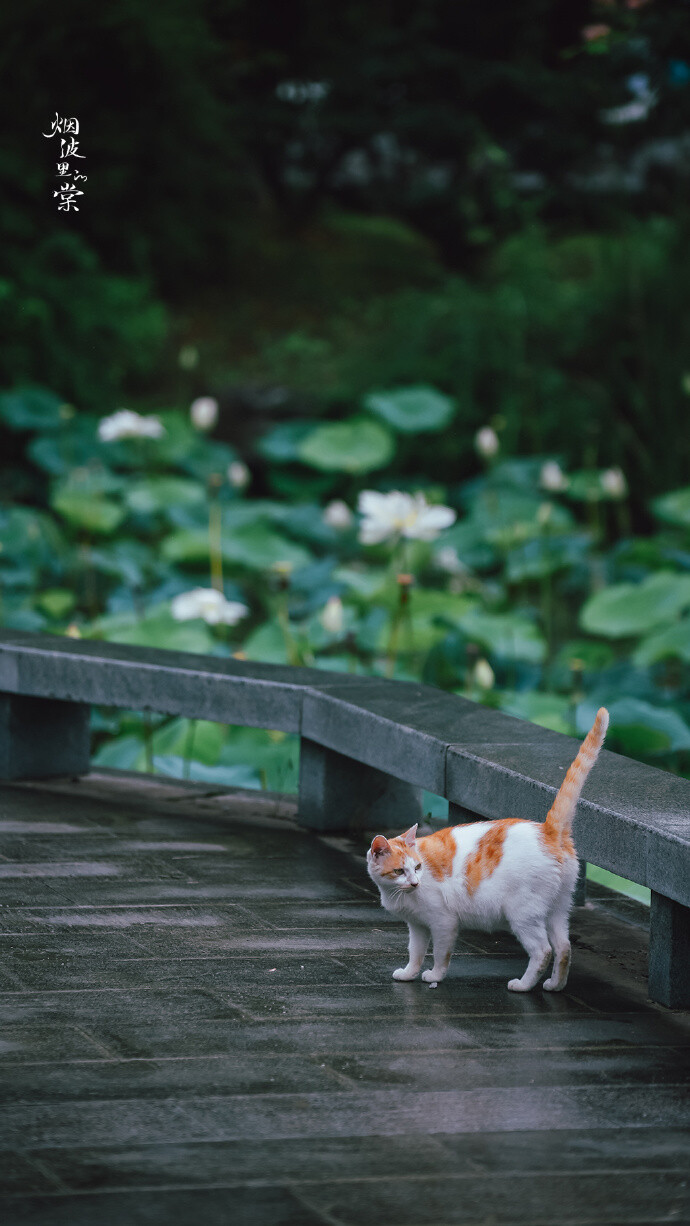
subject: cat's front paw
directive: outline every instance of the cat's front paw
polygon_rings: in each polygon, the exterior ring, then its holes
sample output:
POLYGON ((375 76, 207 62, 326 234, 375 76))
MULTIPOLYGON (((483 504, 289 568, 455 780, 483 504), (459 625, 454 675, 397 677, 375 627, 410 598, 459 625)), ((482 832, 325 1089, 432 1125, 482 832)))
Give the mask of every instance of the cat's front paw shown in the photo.
POLYGON ((515 992, 526 992, 530 990, 530 988, 524 984, 520 979, 512 979, 507 983, 508 990, 515 992))
POLYGON ((395 980, 402 981, 409 981, 414 980, 417 976, 418 972, 408 971, 408 968, 399 968, 394 971, 392 976, 395 980))
POLYGON ((444 972, 435 971, 434 969, 429 969, 422 972, 422 980, 428 983, 438 983, 444 978, 444 972))
POLYGON ((562 991, 566 985, 566 981, 559 982, 557 979, 549 978, 543 982, 542 986, 544 990, 554 992, 562 991))

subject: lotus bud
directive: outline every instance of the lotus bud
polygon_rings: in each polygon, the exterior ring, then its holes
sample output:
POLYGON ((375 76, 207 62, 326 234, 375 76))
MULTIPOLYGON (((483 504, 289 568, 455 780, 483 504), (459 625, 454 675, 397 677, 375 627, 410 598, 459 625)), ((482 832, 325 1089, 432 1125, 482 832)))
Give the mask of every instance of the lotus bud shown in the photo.
POLYGON ((242 490, 248 486, 251 480, 251 474, 249 469, 243 461, 238 460, 233 462, 228 466, 227 473, 228 483, 236 490, 242 490))
POLYGON ((486 690, 493 688, 495 681, 495 676, 492 668, 486 659, 480 658, 475 665, 473 672, 473 678, 476 685, 480 688, 486 690))
POLYGON ((614 499, 620 499, 624 498, 627 492, 627 483, 624 475, 620 467, 615 467, 603 471, 600 476, 601 487, 607 496, 614 499))
POLYGON ((541 487, 551 492, 558 492, 566 489, 569 483, 568 479, 557 462, 553 460, 545 462, 541 468, 540 477, 540 483, 541 487))
POLYGON ((485 459, 492 459, 497 453, 499 449, 499 439, 494 429, 490 426, 486 426, 479 430, 475 436, 475 446, 478 453, 485 459))
POLYGON ((325 508, 323 514, 323 519, 326 524, 331 527, 338 530, 344 530, 350 527, 353 520, 353 516, 352 512, 345 502, 341 500, 332 500, 325 508))
POLYGON ((196 429, 204 431, 211 430, 216 423, 218 416, 218 403, 213 397, 201 397, 194 400, 190 407, 190 414, 192 422, 196 429))
POLYGON ((337 596, 331 596, 328 600, 320 615, 321 624, 328 633, 338 636, 342 634, 344 626, 344 611, 341 599, 337 596))

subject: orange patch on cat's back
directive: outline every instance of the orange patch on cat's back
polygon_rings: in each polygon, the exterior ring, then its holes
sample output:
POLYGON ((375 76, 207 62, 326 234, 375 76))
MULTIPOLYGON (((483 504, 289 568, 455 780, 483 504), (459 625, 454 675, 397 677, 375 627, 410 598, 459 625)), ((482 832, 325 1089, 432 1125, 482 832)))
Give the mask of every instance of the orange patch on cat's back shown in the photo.
POLYGON ((424 863, 436 880, 442 880, 452 874, 454 857, 457 850, 457 845, 453 833, 454 827, 448 827, 429 835, 423 836, 417 840, 417 847, 424 863))
POLYGON ((479 839, 473 851, 469 854, 465 866, 466 888, 470 895, 474 893, 482 881, 492 874, 502 859, 504 844, 509 828, 517 823, 521 819, 506 819, 492 822, 485 834, 479 839))

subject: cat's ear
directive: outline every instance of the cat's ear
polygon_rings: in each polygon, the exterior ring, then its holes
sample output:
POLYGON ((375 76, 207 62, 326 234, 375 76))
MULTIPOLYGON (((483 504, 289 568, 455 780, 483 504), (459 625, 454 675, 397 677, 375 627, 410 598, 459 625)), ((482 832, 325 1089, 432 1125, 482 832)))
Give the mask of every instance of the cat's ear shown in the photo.
POLYGON ((403 839, 406 845, 413 847, 416 841, 417 824, 416 824, 406 831, 402 836, 403 839))
POLYGON ((378 856, 390 851, 390 845, 387 839, 384 836, 378 835, 373 840, 371 846, 371 851, 374 856, 378 856))

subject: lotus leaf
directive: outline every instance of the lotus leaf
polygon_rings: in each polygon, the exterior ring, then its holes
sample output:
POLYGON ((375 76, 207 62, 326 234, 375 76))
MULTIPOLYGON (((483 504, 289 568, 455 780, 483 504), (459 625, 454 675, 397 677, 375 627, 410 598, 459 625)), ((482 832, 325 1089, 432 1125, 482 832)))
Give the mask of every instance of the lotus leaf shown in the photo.
POLYGON ((22 387, 0 395, 0 418, 13 430, 47 430, 59 428, 64 422, 63 410, 64 406, 63 401, 51 391, 38 387, 22 387))
POLYGON ((115 541, 90 550, 88 557, 89 565, 104 574, 115 576, 131 588, 136 590, 143 587, 147 577, 154 569, 154 553, 150 546, 140 541, 121 538, 115 541))
POLYGON ((690 576, 667 571, 659 571, 649 576, 640 584, 625 583, 612 585, 596 593, 587 601, 580 614, 580 625, 586 632, 612 638, 628 637, 644 633, 673 621, 684 610, 690 607, 690 576))
POLYGON ((528 720, 539 726, 568 735, 573 735, 575 730, 574 718, 570 699, 560 695, 543 693, 538 691, 525 691, 521 692, 501 691, 500 696, 500 706, 501 710, 518 718, 528 720))
POLYGON ((600 501, 607 496, 601 480, 601 473, 597 470, 580 470, 570 475, 568 487, 566 491, 567 496, 573 501, 592 502, 600 501))
POLYGON ((193 721, 183 718, 179 718, 165 724, 153 733, 152 742, 154 755, 179 755, 184 758, 187 754, 187 748, 191 744, 191 757, 208 765, 213 765, 217 762, 226 737, 226 726, 214 722, 201 720, 193 721))
POLYGON ((288 664, 287 646, 285 641, 285 637, 279 625, 274 621, 269 621, 255 629, 242 644, 243 652, 249 660, 277 664, 288 664))
POLYGON ((556 502, 514 489, 493 488, 488 485, 479 492, 472 507, 470 520, 482 535, 483 539, 504 549, 536 537, 543 538, 553 533, 566 531, 573 526, 573 517, 569 510, 556 502), (544 507, 549 507, 548 519, 544 520, 544 507))
POLYGON ((156 754, 153 759, 153 764, 157 773, 170 778, 179 779, 188 779, 192 781, 209 783, 225 788, 260 789, 261 785, 259 774, 253 767, 246 764, 226 765, 207 765, 195 760, 186 762, 184 757, 171 754, 156 754))
MULTIPOLYGON (((293 542, 260 523, 224 533, 221 546, 223 559, 228 562, 252 570, 269 570, 278 563, 287 563, 295 570, 311 562, 311 556, 305 548, 293 542)), ((209 538, 207 530, 180 530, 165 539, 162 546, 163 555, 170 562, 192 565, 209 562, 209 538)))
MULTIPOLYGON (((646 758, 656 754, 690 749, 690 730, 678 712, 670 708, 658 706, 636 697, 623 697, 608 704, 610 719, 608 742, 612 748, 618 748, 631 756, 646 758)), ((596 713, 596 704, 589 699, 578 706, 576 717, 578 732, 582 735, 585 728, 590 728, 596 713)))
POLYGON ((122 506, 111 499, 94 496, 86 491, 65 488, 57 491, 51 499, 51 504, 58 514, 74 527, 101 535, 111 535, 120 525, 125 517, 125 512, 122 506))
POLYGON ((75 593, 69 589, 61 588, 54 588, 43 591, 40 595, 37 602, 41 610, 50 617, 59 620, 67 617, 74 607, 76 602, 75 593))
POLYGON ((446 427, 456 412, 457 405, 454 399, 429 386, 421 385, 390 391, 371 393, 364 398, 364 407, 369 411, 379 416, 392 428, 402 433, 415 433, 440 430, 446 427))
POLYGON ((458 624, 463 633, 469 640, 479 644, 489 653, 505 660, 520 660, 535 664, 542 663, 546 654, 546 645, 540 630, 527 615, 520 613, 491 614, 477 608, 473 608, 459 618, 458 624))
POLYGON ((206 501, 206 491, 201 483, 180 477, 154 476, 136 482, 130 486, 126 493, 126 503, 129 510, 141 515, 149 515, 169 512, 170 508, 181 505, 187 507, 203 506, 206 501))
POLYGON ((305 463, 318 469, 356 474, 364 474, 384 466, 391 460, 394 450, 393 439, 389 432, 373 420, 362 416, 348 419, 342 422, 330 422, 317 426, 303 439, 298 448, 299 458, 305 463))
POLYGON ((101 745, 92 760, 96 765, 119 770, 143 770, 145 766, 145 751, 142 737, 134 734, 128 734, 115 738, 101 745))
POLYGON ((509 550, 506 556, 506 576, 509 582, 515 583, 530 579, 540 578, 575 566, 584 560, 591 539, 583 533, 567 535, 535 537, 509 550))
POLYGON ((652 504, 655 514, 663 521, 686 528, 690 527, 690 485, 671 492, 655 499, 652 504))
POLYGON ((22 567, 28 564, 37 568, 56 569, 67 559, 67 546, 58 524, 45 513, 21 507, 13 507, 0 511, 0 550, 3 560, 10 558, 19 562, 22 567))
POLYGON ((248 728, 231 728, 220 757, 219 765, 229 766, 251 764, 260 774, 263 787, 276 791, 293 792, 297 791, 299 755, 299 737, 279 732, 248 728))
POLYGON ((351 596, 367 603, 383 591, 386 584, 388 572, 383 568, 377 568, 351 565, 338 567, 333 573, 333 577, 347 588, 351 596))
POLYGON ((199 619, 183 622, 175 621, 168 607, 158 607, 150 610, 141 620, 131 613, 114 615, 100 619, 92 626, 90 637, 102 638, 108 641, 148 647, 160 647, 162 643, 170 650, 209 653, 213 646, 213 638, 207 625, 199 619))
POLYGON ((690 618, 686 618, 671 626, 653 633, 641 641, 633 656, 633 662, 639 667, 647 667, 659 661, 670 658, 680 659, 686 662, 690 662, 690 618))
POLYGON ((279 425, 262 437, 257 448, 260 454, 266 459, 276 463, 297 463, 300 459, 299 448, 304 439, 313 431, 314 425, 313 421, 302 421, 296 420, 279 425))

